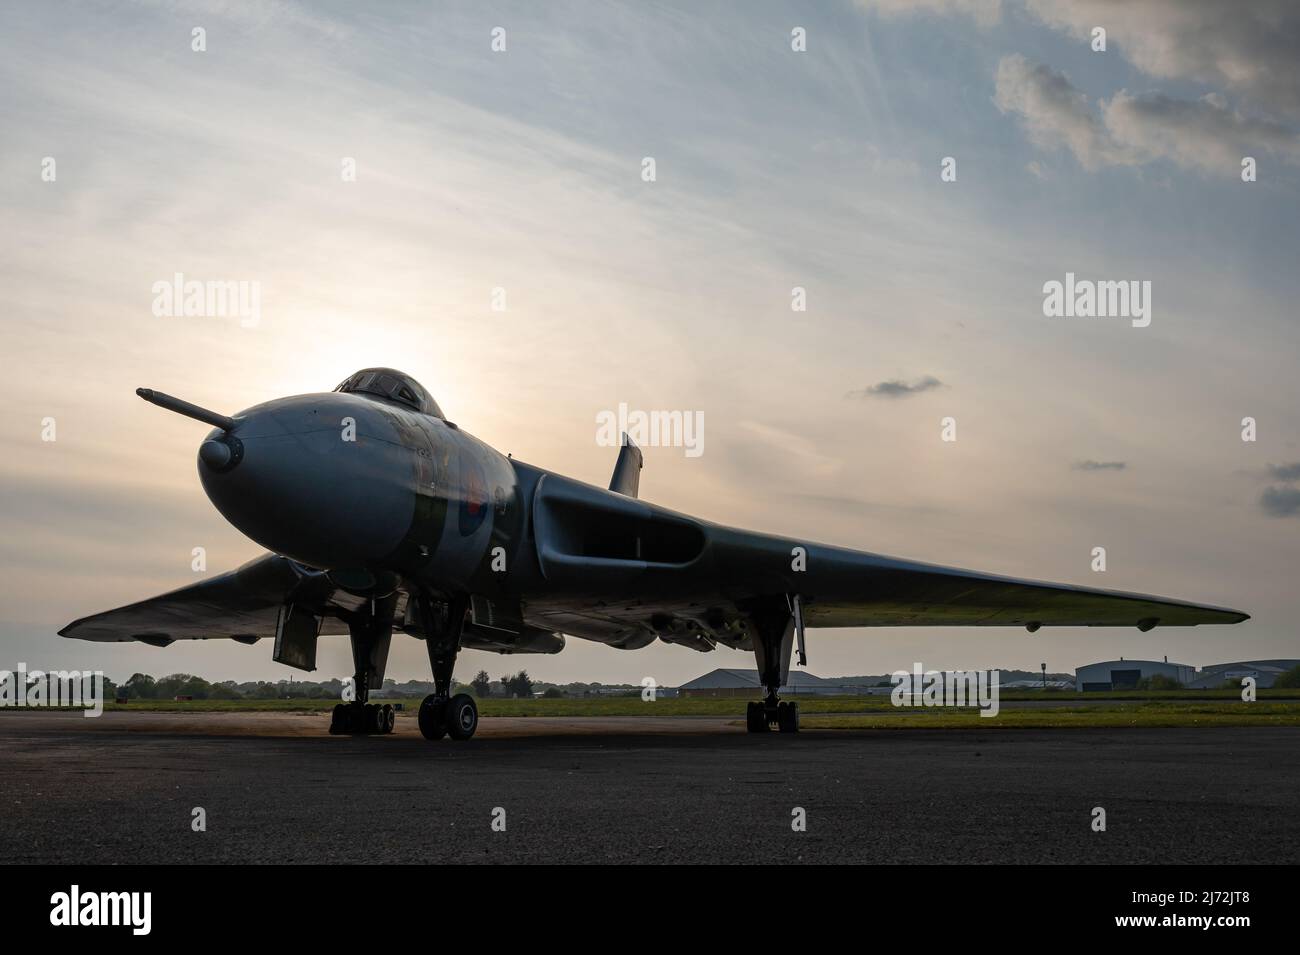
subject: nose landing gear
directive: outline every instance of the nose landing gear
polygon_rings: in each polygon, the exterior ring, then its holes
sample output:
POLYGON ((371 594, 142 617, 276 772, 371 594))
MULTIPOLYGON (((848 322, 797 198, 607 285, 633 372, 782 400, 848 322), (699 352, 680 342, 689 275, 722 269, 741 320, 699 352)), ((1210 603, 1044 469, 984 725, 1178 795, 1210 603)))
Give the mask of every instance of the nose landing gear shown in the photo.
POLYGON ((422 589, 417 596, 427 649, 434 677, 435 692, 423 700, 418 715, 418 722, 422 735, 428 740, 440 740, 446 735, 455 740, 468 740, 475 734, 478 722, 478 712, 474 698, 466 694, 450 695, 452 675, 469 604, 468 598, 462 595, 455 596, 445 605, 445 613, 435 613, 428 593, 422 589))
POLYGON ((475 700, 467 694, 457 694, 449 700, 440 700, 435 693, 425 698, 420 707, 418 721, 422 735, 428 740, 438 740, 447 736, 456 740, 467 740, 473 736, 478 724, 478 712, 475 700))
POLYGON ((477 728, 478 720, 478 713, 476 704, 473 698, 466 694, 457 694, 451 698, 446 705, 445 714, 448 735, 453 739, 460 740, 466 740, 472 737, 477 728))

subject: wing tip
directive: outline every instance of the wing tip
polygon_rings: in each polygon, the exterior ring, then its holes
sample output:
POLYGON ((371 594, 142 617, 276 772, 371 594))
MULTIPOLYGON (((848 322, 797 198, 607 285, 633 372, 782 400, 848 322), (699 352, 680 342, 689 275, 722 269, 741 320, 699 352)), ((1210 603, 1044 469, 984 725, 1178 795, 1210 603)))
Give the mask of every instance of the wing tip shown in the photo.
POLYGON ((1208 619, 1203 618, 1197 623, 1211 625, 1235 625, 1251 619, 1251 615, 1247 613, 1230 608, 1222 607, 1204 607, 1199 609, 1211 611, 1213 616, 1208 619))

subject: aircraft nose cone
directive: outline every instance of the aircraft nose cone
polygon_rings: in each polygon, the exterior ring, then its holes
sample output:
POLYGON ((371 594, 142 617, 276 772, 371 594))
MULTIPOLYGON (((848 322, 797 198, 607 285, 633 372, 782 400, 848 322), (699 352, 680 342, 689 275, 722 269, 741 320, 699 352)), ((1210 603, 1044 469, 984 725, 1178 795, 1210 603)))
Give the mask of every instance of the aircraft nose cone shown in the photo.
POLYGON ((200 479, 210 500, 232 525, 269 550, 321 569, 364 566, 392 555, 409 531, 415 508, 416 453, 404 446, 390 417, 364 400, 335 394, 282 399, 237 415, 237 427, 230 433, 213 432, 198 451, 200 479))

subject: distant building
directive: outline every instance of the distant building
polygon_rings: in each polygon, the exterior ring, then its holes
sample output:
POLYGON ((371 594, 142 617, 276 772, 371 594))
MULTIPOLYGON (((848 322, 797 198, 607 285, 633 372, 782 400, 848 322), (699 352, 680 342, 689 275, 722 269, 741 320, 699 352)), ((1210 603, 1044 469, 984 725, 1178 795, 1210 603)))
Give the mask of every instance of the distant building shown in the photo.
POLYGON ((1196 678, 1196 667, 1164 661, 1128 660, 1121 659, 1087 665, 1076 670, 1075 683, 1081 692, 1092 692, 1136 689, 1140 680, 1157 675, 1169 677, 1185 687, 1196 678))
MULTIPOLYGON (((679 686, 678 692, 681 697, 734 697, 757 698, 762 696, 764 692, 757 670, 719 668, 679 686)), ((779 689, 782 696, 818 695, 842 695, 860 692, 858 688, 835 685, 809 673, 792 669, 788 677, 789 683, 779 689)))
POLYGON ((1190 666, 1176 663, 1124 659, 1087 665, 1076 670, 1076 686, 1083 692, 1135 689, 1139 680, 1158 674, 1169 677, 1188 689, 1217 689, 1227 682, 1239 685, 1242 678, 1254 677, 1259 688, 1269 688, 1280 674, 1300 664, 1300 660, 1280 659, 1208 665, 1200 670, 1190 666))
POLYGON ((1275 659, 1210 665, 1201 669, 1192 682, 1188 684, 1189 688, 1202 689, 1217 688, 1230 681, 1235 685, 1240 685, 1241 680, 1246 677, 1253 677, 1258 688, 1270 688, 1278 676, 1300 664, 1300 660, 1292 659, 1275 659))

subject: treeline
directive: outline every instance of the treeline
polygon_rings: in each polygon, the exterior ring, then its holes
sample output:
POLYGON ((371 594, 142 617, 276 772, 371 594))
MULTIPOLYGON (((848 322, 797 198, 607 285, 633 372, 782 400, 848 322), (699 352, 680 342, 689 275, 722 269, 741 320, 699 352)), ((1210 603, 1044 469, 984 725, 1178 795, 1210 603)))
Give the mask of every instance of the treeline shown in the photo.
MULTIPOLYGON (((281 681, 211 682, 192 674, 178 673, 156 678, 150 674, 135 673, 120 687, 106 682, 106 691, 120 698, 147 700, 171 700, 182 696, 196 700, 271 699, 341 699, 344 680, 304 681, 292 679, 281 681)), ((493 681, 485 671, 480 671, 470 684, 454 684, 453 692, 472 693, 479 697, 531 698, 538 685, 523 670, 493 681)), ((387 698, 421 698, 435 691, 432 681, 409 681, 401 683, 388 679, 381 690, 372 691, 372 696, 387 698)), ((543 695, 561 697, 567 695, 558 686, 546 685, 543 695)))
POLYGON ((324 698, 329 694, 328 689, 332 683, 335 695, 341 692, 342 684, 337 680, 320 683, 277 683, 261 681, 240 684, 233 681, 213 683, 192 674, 178 673, 156 678, 149 674, 135 673, 118 688, 117 696, 132 699, 154 699, 169 700, 179 696, 190 697, 197 700, 220 699, 272 699, 281 697, 286 686, 293 686, 296 696, 324 698))

